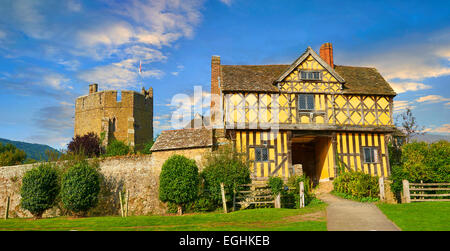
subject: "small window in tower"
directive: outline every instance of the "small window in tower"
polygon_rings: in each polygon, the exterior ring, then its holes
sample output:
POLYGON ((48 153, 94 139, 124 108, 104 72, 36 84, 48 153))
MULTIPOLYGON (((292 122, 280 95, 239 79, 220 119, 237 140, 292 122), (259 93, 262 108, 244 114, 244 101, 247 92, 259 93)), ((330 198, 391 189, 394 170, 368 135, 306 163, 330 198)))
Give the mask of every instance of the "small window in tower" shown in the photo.
POLYGON ((113 118, 112 123, 111 121, 111 126, 110 130, 111 132, 115 132, 116 128, 116 118, 113 118))

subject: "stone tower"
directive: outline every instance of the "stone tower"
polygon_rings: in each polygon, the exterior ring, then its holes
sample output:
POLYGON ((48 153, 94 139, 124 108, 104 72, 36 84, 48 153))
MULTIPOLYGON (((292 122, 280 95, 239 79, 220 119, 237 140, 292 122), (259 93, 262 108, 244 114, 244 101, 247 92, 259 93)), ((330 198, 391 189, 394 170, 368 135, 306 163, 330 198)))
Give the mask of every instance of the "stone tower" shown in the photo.
POLYGON ((118 99, 118 92, 113 90, 98 91, 98 84, 91 84, 89 87, 89 94, 76 98, 75 113, 75 135, 84 135, 90 132, 96 133, 99 137, 104 133, 104 138, 103 145, 107 145, 111 140, 115 139, 121 141, 130 146, 141 149, 145 143, 153 138, 153 90, 151 86, 147 92, 143 87, 141 92, 129 91, 122 91, 120 99, 118 99))

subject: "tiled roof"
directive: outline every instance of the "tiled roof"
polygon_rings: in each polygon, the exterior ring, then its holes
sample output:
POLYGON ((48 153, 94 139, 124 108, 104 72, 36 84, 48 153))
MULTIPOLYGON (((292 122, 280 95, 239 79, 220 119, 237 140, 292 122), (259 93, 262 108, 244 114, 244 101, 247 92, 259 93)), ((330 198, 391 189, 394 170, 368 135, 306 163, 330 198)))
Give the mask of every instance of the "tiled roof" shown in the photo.
POLYGON ((339 75, 343 77, 345 81, 344 88, 344 93, 359 94, 391 95, 396 95, 395 91, 392 88, 389 84, 375 68, 364 67, 342 66, 336 65, 335 70, 339 75))
MULTIPOLYGON (((221 65, 221 77, 222 81, 221 86, 223 92, 236 91, 261 92, 279 92, 273 82, 291 66, 289 65, 221 65)), ((364 67, 344 66, 336 65, 334 69, 345 81, 343 93, 352 94, 392 95, 396 95, 396 94, 389 84, 375 68, 364 67)))
POLYGON ((188 129, 170 130, 162 131, 160 135, 158 136, 156 141, 152 147, 150 151, 161 151, 168 150, 185 149, 194 148, 209 147, 213 145, 212 138, 212 130, 205 128, 201 128, 197 129, 188 129))
POLYGON ((222 91, 250 91, 273 92, 278 92, 278 89, 272 84, 282 73, 288 69, 289 65, 221 65, 221 69, 222 83, 221 82, 222 91))

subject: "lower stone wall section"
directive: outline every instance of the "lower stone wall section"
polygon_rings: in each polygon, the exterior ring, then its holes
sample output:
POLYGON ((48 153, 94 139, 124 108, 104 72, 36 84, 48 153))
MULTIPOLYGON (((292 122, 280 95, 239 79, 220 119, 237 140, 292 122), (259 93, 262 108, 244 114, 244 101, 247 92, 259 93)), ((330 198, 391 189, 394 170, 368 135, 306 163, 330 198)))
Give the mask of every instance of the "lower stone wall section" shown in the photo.
MULTIPOLYGON (((159 201, 159 177, 162 165, 166 159, 175 154, 180 154, 195 160, 201 171, 202 161, 204 154, 210 151, 210 148, 201 148, 197 149, 190 149, 171 151, 155 152, 151 155, 136 155, 106 158, 101 160, 99 164, 100 172, 102 175, 102 187, 99 198, 99 205, 90 211, 89 215, 120 215, 119 193, 128 189, 129 193, 128 210, 130 215, 138 215, 161 214, 165 213, 166 208, 165 204, 159 201)), ((33 217, 30 213, 20 207, 20 190, 22 177, 27 170, 33 168, 33 164, 24 165, 0 167, 0 217, 4 217, 6 208, 6 199, 10 195, 10 206, 9 217, 33 217)), ((63 209, 59 205, 49 210, 42 216, 47 217, 51 217, 65 214, 63 209)))

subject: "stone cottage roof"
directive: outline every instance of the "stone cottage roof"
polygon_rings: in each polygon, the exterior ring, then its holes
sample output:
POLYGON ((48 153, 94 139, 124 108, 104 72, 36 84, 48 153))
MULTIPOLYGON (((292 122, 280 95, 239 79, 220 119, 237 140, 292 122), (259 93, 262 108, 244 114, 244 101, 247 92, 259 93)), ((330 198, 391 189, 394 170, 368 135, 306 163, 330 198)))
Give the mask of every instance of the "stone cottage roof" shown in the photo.
POLYGON ((159 151, 174 150, 195 148, 199 148, 210 147, 213 145, 212 136, 212 129, 202 128, 197 129, 188 129, 170 130, 162 131, 160 136, 159 134, 156 141, 152 147, 150 151, 159 151))
MULTIPOLYGON (((270 92, 275 93, 279 91, 274 84, 280 75, 287 71, 291 65, 221 65, 221 77, 222 81, 221 86, 223 92, 243 91, 254 92, 270 92)), ((343 93, 352 94, 392 95, 397 95, 389 84, 375 68, 364 67, 346 66, 335 65, 334 71, 344 79, 344 88, 343 93)))

